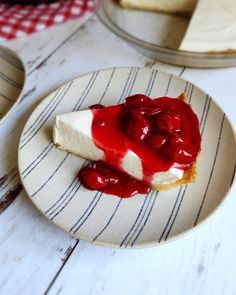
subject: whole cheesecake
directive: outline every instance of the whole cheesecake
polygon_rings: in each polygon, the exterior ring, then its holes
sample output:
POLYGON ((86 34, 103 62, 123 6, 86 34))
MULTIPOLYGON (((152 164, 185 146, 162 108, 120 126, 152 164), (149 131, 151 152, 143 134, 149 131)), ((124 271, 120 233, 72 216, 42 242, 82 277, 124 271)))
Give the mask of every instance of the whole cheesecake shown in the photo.
POLYGON ((210 53, 219 52, 236 52, 236 0, 199 0, 193 14, 189 25, 186 33, 179 48, 181 50, 199 52, 206 52, 210 53))
POLYGON ((170 1, 162 0, 120 0, 121 5, 126 8, 130 8, 147 10, 179 14, 192 14, 192 16, 186 33, 179 47, 180 50, 205 53, 215 53, 236 52, 236 0, 174 0, 170 1))

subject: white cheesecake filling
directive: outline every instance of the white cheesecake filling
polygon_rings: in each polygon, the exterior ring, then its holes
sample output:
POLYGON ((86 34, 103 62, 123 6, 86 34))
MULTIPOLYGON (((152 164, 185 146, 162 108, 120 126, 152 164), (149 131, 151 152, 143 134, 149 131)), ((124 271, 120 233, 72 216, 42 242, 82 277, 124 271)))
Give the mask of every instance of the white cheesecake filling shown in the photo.
MULTIPOLYGON (((140 158, 132 151, 128 151, 125 157, 123 158, 122 165, 123 170, 136 179, 141 180, 143 179, 143 171, 142 162, 140 158)), ((177 181, 178 180, 183 178, 184 171, 179 169, 174 168, 170 168, 168 171, 162 172, 155 172, 152 178, 151 183, 153 186, 158 185, 163 185, 173 183, 177 181)))
MULTIPOLYGON (((86 159, 94 161, 100 160, 104 158, 104 152, 96 146, 93 140, 91 130, 93 118, 93 114, 91 110, 82 110, 84 111, 73 112, 56 116, 54 125, 53 130, 53 138, 54 144, 58 146, 61 149, 72 153, 86 159)), ((143 171, 142 162, 140 158, 132 151, 128 151, 124 157, 121 164, 121 169, 138 180, 143 180, 143 171)), ((185 171, 175 168, 171 168, 167 171, 154 173, 151 183, 153 186, 173 183, 182 178, 185 171)))
POLYGON ((140 158, 132 151, 128 151, 124 158, 123 158, 121 166, 122 166, 123 170, 133 177, 138 180, 142 180, 143 178, 143 171, 142 162, 140 158))
POLYGON ((162 185, 174 183, 178 180, 182 179, 184 174, 184 171, 176 168, 171 168, 167 171, 163 172, 158 172, 154 174, 151 182, 153 186, 158 185, 162 185))
POLYGON ((230 50, 236 50, 236 0, 199 0, 191 20, 184 38, 181 44, 179 49, 182 50, 200 52, 222 52, 230 50))
POLYGON ((81 110, 83 111, 73 112, 56 116, 54 125, 53 130, 53 138, 54 144, 58 146, 61 149, 72 153, 86 159, 94 161, 102 159, 104 156, 104 152, 98 148, 94 143, 92 139, 91 129, 93 117, 93 114, 91 110, 81 110))

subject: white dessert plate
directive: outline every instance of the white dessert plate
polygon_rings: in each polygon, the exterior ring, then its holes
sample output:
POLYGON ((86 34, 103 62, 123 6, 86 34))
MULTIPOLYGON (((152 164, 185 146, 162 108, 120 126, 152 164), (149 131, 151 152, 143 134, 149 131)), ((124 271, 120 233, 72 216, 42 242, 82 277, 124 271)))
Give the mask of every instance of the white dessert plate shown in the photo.
POLYGON ((19 146, 19 170, 23 184, 31 200, 42 213, 55 224, 76 237, 97 244, 118 247, 139 247, 154 246, 178 237, 191 230, 208 218, 222 202, 231 187, 234 178, 236 144, 233 130, 226 116, 212 98, 194 85, 178 77, 156 70, 132 67, 134 68, 117 68, 99 71, 87 74, 65 84, 44 99, 37 107, 28 120, 22 133, 19 146), (183 186, 164 192, 151 191, 148 195, 138 195, 129 199, 125 199, 95 191, 86 190, 77 179, 78 170, 87 162, 80 158, 59 150, 52 144, 52 129, 55 116, 59 114, 88 108, 88 106, 97 103, 108 105, 116 104, 123 101, 127 96, 137 93, 145 93, 153 98, 163 96, 176 97, 184 91, 188 92, 189 101, 199 118, 202 141, 202 150, 198 163, 198 175, 196 183, 183 186))
POLYGON ((23 91, 24 84, 25 80, 25 70, 24 65, 20 58, 11 50, 5 47, 0 46, 0 123, 9 114, 18 103, 20 101, 23 91))

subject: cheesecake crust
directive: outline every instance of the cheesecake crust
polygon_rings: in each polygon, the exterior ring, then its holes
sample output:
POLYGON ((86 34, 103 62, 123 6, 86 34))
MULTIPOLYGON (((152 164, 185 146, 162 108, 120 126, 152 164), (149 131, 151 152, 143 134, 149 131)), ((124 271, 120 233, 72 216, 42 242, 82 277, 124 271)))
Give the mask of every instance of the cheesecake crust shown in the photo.
POLYGON ((152 189, 158 191, 165 191, 179 186, 184 185, 191 183, 193 183, 196 181, 197 171, 197 162, 195 162, 189 169, 185 170, 184 174, 182 179, 178 180, 175 182, 167 184, 160 185, 156 185, 152 186, 152 189))

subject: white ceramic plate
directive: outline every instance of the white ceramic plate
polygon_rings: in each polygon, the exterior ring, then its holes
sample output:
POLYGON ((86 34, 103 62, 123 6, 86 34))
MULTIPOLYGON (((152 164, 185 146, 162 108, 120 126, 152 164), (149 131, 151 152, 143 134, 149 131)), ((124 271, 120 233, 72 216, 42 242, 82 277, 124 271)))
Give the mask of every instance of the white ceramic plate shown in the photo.
POLYGON ((23 63, 19 57, 12 51, 6 47, 0 46, 0 122, 9 114, 18 103, 21 98, 23 90, 25 79, 25 69, 23 63))
POLYGON ((233 130, 226 116, 215 102, 204 92, 192 84, 175 76, 155 70, 136 68, 116 68, 87 74, 67 83, 55 91, 43 100, 31 115, 23 130, 19 146, 19 169, 23 184, 31 200, 45 216, 58 226, 78 238, 99 244, 117 247, 136 247, 153 246, 181 235, 193 228, 212 214, 225 197, 232 183, 235 166, 235 155, 236 145, 233 130), (68 153, 59 150, 52 144, 52 128, 54 119, 57 114, 83 109, 95 103, 110 105, 120 103, 129 95, 137 93, 145 93, 153 98, 165 95, 176 97, 183 91, 187 91, 189 100, 200 121, 200 130, 202 134, 202 151, 199 159, 197 183, 176 188, 166 192, 156 192, 152 191, 147 195, 138 195, 129 199, 125 199, 95 191, 89 191, 82 187, 77 179, 78 172, 85 161, 68 153))

